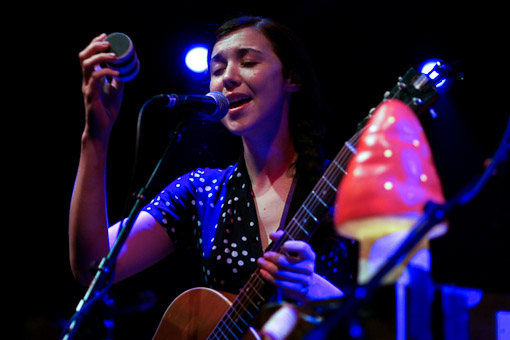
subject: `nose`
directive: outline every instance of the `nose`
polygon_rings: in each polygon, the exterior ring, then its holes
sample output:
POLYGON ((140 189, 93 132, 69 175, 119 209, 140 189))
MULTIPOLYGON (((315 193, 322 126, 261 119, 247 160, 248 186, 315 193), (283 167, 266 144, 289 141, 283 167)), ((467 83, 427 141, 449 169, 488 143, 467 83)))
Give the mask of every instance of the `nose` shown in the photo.
POLYGON ((241 83, 241 78, 238 67, 237 68, 235 64, 231 63, 226 67, 224 74, 223 75, 223 85, 227 90, 231 90, 240 85, 241 83))

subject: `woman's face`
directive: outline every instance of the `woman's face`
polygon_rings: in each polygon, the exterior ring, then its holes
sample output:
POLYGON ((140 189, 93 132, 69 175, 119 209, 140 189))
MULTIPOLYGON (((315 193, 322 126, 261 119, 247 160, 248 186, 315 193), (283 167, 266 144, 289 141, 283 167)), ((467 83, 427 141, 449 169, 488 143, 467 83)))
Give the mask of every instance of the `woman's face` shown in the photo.
POLYGON ((229 113, 222 119, 222 123, 233 133, 240 136, 256 136, 260 137, 278 128, 283 121, 287 121, 289 93, 294 91, 295 86, 291 84, 283 75, 281 62, 275 53, 269 40, 260 32, 253 28, 243 28, 228 35, 217 42, 212 50, 210 64, 211 79, 210 84, 210 90, 222 92, 228 99, 230 103, 229 113))

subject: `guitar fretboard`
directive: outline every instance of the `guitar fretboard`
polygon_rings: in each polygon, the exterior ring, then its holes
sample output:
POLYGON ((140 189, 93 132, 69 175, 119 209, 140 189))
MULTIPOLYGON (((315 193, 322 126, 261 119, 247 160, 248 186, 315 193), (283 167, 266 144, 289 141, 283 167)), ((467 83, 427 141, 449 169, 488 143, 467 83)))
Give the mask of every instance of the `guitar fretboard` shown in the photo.
MULTIPOLYGON (((331 162, 318 182, 288 224, 284 229, 284 236, 277 242, 271 243, 265 251, 281 252, 282 244, 288 240, 298 240, 309 241, 319 223, 326 214, 334 202, 338 186, 343 175, 347 174, 345 169, 350 158, 356 151, 355 146, 362 132, 361 129, 345 144, 335 158, 331 162)), ((264 280, 258 268, 252 275, 228 310, 210 335, 208 339, 226 339, 231 340, 242 339, 262 307, 271 299, 275 292, 275 287, 264 280)))

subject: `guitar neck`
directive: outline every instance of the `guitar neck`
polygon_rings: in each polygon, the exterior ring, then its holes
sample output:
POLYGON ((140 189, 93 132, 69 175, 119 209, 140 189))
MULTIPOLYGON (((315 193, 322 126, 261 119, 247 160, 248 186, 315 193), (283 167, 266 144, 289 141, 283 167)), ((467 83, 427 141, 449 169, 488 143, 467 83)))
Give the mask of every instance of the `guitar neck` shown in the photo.
POLYGON ((275 287, 264 280, 261 275, 258 268, 252 275, 230 307, 216 326, 208 338, 209 340, 214 339, 218 339, 235 340, 242 339, 244 335, 248 332, 249 328, 263 306, 271 299, 275 292, 275 287))
MULTIPOLYGON (((341 150, 330 164, 312 191, 305 200, 289 223, 284 229, 284 236, 277 242, 271 243, 266 250, 281 252, 281 247, 286 240, 309 240, 320 222, 334 202, 338 186, 342 177, 346 173, 345 169, 350 158, 356 151, 355 146, 361 132, 357 132, 349 141, 345 143, 341 150)), ((208 339, 240 339, 248 330, 261 308, 271 299, 275 292, 275 287, 263 279, 258 268, 252 275, 230 307, 211 334, 208 339)))
POLYGON ((267 250, 279 252, 283 243, 289 240, 299 240, 308 241, 312 236, 321 220, 327 213, 334 203, 338 187, 342 177, 347 173, 345 169, 352 155, 356 153, 355 146, 362 132, 357 132, 349 141, 345 142, 341 150, 331 162, 318 182, 302 204, 294 216, 283 230, 285 231, 284 236, 278 242, 270 244, 267 250))

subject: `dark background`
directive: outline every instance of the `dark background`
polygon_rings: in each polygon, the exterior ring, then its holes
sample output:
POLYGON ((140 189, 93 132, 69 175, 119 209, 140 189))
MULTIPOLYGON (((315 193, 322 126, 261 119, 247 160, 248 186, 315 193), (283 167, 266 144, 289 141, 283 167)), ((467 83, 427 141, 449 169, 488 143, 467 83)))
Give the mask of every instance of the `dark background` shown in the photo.
MULTIPOLYGON (((508 6, 483 3, 452 5, 442 2, 347 2, 318 0, 310 1, 257 1, 248 5, 233 1, 209 2, 147 2, 90 1, 76 4, 23 4, 4 12, 4 18, 14 17, 14 23, 4 28, 4 48, 5 117, 5 176, 6 215, 14 216, 14 222, 5 223, 4 249, 8 250, 5 293, 15 334, 24 339, 58 339, 59 329, 71 316, 85 289, 73 280, 68 261, 67 228, 69 204, 79 156, 83 116, 81 77, 78 54, 95 35, 117 31, 124 32, 133 40, 141 65, 141 74, 126 87, 123 111, 113 133, 109 166, 109 193, 110 219, 114 221, 121 217, 130 186, 138 111, 146 100, 159 93, 205 93, 203 80, 185 70, 183 59, 186 48, 193 43, 205 43, 211 31, 228 18, 242 14, 269 16, 290 26, 304 39, 317 69, 327 110, 326 151, 331 158, 355 131, 356 125, 410 67, 417 68, 424 60, 435 57, 454 63, 464 75, 464 81, 456 81, 442 89, 441 97, 434 107, 439 117, 422 119, 448 199, 483 172, 485 160, 495 151, 508 120, 508 6)), ((477 199, 451 216, 450 233, 433 244, 434 274, 437 282, 504 292, 510 285, 502 270, 509 267, 509 173, 502 168, 477 199)), ((148 311, 120 315, 117 322, 118 338, 133 339, 150 338, 165 309, 176 294, 187 287, 187 263, 170 259, 152 269, 120 284, 111 291, 118 305, 127 306, 156 298, 156 306, 148 311)), ((162 175, 155 185, 159 188, 175 176, 198 166, 222 166, 236 159, 239 151, 238 143, 217 126, 206 126, 194 121, 186 130, 180 144, 173 149, 162 175)), ((152 132, 144 135, 142 166, 132 187, 136 189, 144 183, 166 144, 174 118, 155 112, 143 127, 152 132)))

